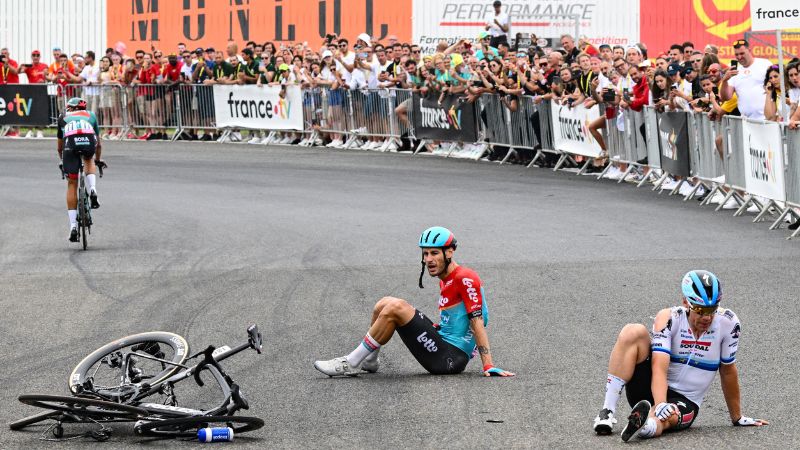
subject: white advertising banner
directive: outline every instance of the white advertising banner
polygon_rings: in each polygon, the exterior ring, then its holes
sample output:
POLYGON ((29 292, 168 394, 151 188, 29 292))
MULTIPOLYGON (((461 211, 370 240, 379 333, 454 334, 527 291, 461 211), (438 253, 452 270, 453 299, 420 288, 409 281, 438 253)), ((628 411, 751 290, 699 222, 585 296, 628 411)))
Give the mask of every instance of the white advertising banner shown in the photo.
POLYGON ((598 143, 589 132, 588 124, 600 117, 599 108, 597 104, 588 110, 582 105, 571 108, 563 105, 552 104, 553 136, 555 149, 569 153, 591 157, 599 157, 602 151, 598 143))
MULTIPOLYGON (((626 46, 638 43, 640 32, 639 16, 640 0, 616 0, 612 2, 599 2, 595 0, 502 0, 502 10, 510 15, 509 43, 513 41, 517 33, 533 33, 539 38, 550 38, 558 42, 561 34, 575 34, 576 21, 568 16, 577 16, 578 34, 587 36, 595 46, 603 43, 626 46)), ((488 0, 413 0, 413 41, 420 44, 423 54, 433 54, 439 40, 446 40, 451 43, 463 38, 473 42, 494 16, 493 2, 488 0)))
POLYGON ((303 130, 303 113, 302 94, 299 86, 287 86, 283 95, 284 90, 281 86, 231 85, 213 85, 216 125, 221 128, 230 127, 236 127, 269 130, 303 130))
POLYGON ((795 0, 750 0, 751 20, 751 25, 752 31, 762 31, 783 30, 800 28, 800 4, 795 0))
POLYGON ((746 190, 750 193, 774 200, 785 201, 784 168, 783 149, 780 125, 776 123, 757 123, 745 121, 743 125, 745 173, 746 190))

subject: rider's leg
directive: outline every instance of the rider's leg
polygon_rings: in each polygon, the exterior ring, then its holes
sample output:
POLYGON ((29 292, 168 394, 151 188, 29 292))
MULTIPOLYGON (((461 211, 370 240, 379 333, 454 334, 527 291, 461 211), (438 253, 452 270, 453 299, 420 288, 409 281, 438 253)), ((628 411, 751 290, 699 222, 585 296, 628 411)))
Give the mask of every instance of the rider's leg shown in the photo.
POLYGON ((609 361, 604 408, 614 412, 623 388, 633 376, 636 365, 646 361, 649 356, 651 341, 649 333, 646 327, 640 324, 627 324, 622 329, 612 350, 609 361))
POLYGON ((84 170, 86 175, 86 180, 87 188, 89 192, 96 192, 96 166, 93 158, 91 157, 89 158, 83 159, 84 166, 84 170))
POLYGON ((67 178, 67 185, 66 200, 70 225, 70 229, 77 227, 77 190, 78 182, 77 178, 67 178))
POLYGON ((377 302, 373 310, 370 329, 362 341, 347 357, 348 364, 353 367, 357 367, 366 359, 374 360, 381 346, 386 344, 391 338, 396 328, 409 322, 414 317, 415 309, 404 300, 397 298, 385 297, 377 302))

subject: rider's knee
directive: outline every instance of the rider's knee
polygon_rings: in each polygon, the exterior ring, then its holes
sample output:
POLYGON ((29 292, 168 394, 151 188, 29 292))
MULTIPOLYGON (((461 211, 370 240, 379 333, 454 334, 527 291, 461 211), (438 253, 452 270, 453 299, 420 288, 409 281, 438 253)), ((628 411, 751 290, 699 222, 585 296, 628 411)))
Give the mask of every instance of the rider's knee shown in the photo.
POLYGON ((380 312, 381 316, 393 318, 399 316, 402 311, 408 307, 408 303, 404 300, 397 298, 387 297, 382 300, 386 300, 386 302, 383 306, 380 312))
POLYGON ((649 340, 649 333, 647 329, 644 325, 640 324, 635 324, 631 323, 624 326, 619 334, 618 341, 626 343, 634 343, 638 342, 642 340, 649 340))

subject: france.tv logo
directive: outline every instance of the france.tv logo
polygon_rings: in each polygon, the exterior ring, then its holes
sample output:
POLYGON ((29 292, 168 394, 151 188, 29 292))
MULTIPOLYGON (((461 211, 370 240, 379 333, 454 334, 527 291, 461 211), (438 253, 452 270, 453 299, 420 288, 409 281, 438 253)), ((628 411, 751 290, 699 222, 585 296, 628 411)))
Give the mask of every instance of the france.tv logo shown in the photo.
POLYGON ((26 117, 30 115, 32 107, 33 98, 26 99, 21 97, 19 93, 16 93, 16 96, 9 101, 2 97, 0 97, 0 118, 7 114, 16 114, 21 117, 26 117))

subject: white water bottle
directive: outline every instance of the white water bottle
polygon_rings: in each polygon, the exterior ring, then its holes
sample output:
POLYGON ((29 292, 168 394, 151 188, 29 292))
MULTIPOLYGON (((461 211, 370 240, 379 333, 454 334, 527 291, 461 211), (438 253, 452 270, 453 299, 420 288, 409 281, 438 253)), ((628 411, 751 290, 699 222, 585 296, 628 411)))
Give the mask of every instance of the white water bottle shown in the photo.
POLYGON ((197 434, 199 442, 232 442, 234 438, 234 432, 232 428, 228 427, 211 427, 207 428, 203 428, 199 429, 197 434))

